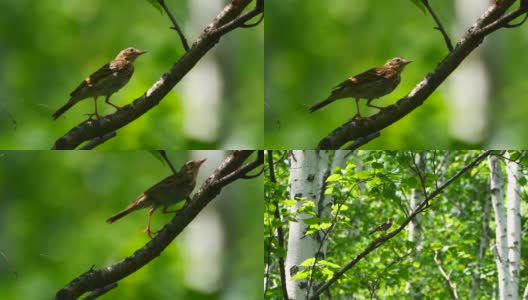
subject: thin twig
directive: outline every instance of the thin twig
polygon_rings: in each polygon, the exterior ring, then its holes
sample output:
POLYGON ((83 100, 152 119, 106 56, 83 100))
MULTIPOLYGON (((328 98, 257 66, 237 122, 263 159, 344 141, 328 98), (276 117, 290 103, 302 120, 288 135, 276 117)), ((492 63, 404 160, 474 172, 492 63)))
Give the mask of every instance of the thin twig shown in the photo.
POLYGON ((252 23, 247 24, 245 23, 240 26, 242 28, 247 28, 254 27, 260 24, 264 18, 264 0, 257 0, 256 8, 259 9, 261 9, 262 13, 259 19, 256 21, 252 23))
POLYGON ((118 285, 118 284, 114 282, 114 283, 108 285, 101 288, 95 290, 84 298, 82 299, 85 300, 92 300, 97 298, 105 294, 109 291, 117 287, 118 285))
POLYGON ((159 3, 167 14, 173 24, 173 28, 172 26, 171 29, 174 29, 178 34, 181 40, 183 46, 186 51, 187 52, 190 48, 186 39, 183 32, 177 23, 176 19, 174 17, 166 5, 164 0, 158 0, 159 3))
POLYGON ((177 174, 178 172, 174 167, 172 163, 168 157, 165 150, 158 150, 161 155, 163 158, 167 163, 171 169, 174 174, 177 174))
POLYGON ((117 135, 116 131, 113 131, 101 137, 97 137, 93 139, 80 148, 80 150, 90 150, 104 143, 117 135))
POLYGON ((346 147, 345 150, 355 150, 364 145, 368 143, 374 139, 381 136, 380 130, 365 137, 361 137, 357 139, 346 147))
POLYGON ((445 41, 447 47, 450 52, 452 52, 454 48, 450 39, 445 29, 441 23, 440 20, 430 5, 428 0, 421 0, 433 18, 437 25, 437 27, 433 27, 436 29, 441 32, 442 35, 445 41))
POLYGON ((223 25, 214 31, 217 34, 222 35, 235 29, 241 27, 248 21, 254 17, 260 14, 263 14, 264 10, 264 8, 257 5, 251 10, 243 14, 231 21, 223 25))
POLYGON ((518 27, 524 24, 525 22, 528 18, 528 13, 526 14, 525 15, 524 19, 519 22, 520 23, 511 24, 509 23, 503 26, 506 28, 513 28, 518 27))

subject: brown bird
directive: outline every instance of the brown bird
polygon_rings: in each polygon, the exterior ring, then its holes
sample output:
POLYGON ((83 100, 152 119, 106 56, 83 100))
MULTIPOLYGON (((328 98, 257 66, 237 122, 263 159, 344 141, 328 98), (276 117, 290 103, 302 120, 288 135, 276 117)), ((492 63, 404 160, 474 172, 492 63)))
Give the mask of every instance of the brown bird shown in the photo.
POLYGON ((390 93, 397 87, 401 80, 400 74, 406 65, 412 62, 399 57, 395 57, 387 61, 384 66, 370 69, 362 73, 347 79, 332 89, 330 96, 326 99, 310 107, 308 111, 313 112, 339 99, 353 97, 356 101, 357 112, 355 116, 361 117, 359 109, 359 99, 367 99, 367 106, 381 109, 385 108, 369 104, 373 100, 390 93))
POLYGON ((103 66, 98 70, 87 78, 70 94, 70 100, 53 114, 53 119, 56 119, 75 104, 81 100, 88 98, 93 97, 95 106, 95 112, 89 116, 95 115, 99 120, 100 116, 97 111, 97 96, 106 96, 105 102, 118 109, 121 108, 108 101, 110 96, 128 83, 133 74, 134 70, 133 63, 137 57, 147 52, 141 51, 135 48, 130 47, 123 50, 119 53, 113 61, 103 66))
POLYGON ((143 193, 125 209, 111 217, 106 221, 111 224, 135 210, 149 207, 151 208, 148 213, 148 222, 147 227, 144 231, 151 237, 152 231, 150 230, 151 216, 158 207, 163 207, 163 213, 169 213, 177 211, 167 211, 167 207, 184 200, 190 195, 196 184, 196 178, 200 166, 206 159, 201 160, 192 160, 186 163, 177 173, 167 177, 143 193))
POLYGON ((392 225, 392 218, 389 218, 388 220, 377 227, 373 230, 369 232, 369 235, 371 235, 376 232, 379 231, 387 231, 392 225))

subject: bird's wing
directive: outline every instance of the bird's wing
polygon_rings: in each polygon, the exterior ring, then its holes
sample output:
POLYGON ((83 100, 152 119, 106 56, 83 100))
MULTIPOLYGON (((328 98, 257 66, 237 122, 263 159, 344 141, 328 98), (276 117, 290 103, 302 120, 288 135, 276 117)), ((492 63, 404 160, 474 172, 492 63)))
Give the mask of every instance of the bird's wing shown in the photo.
POLYGON ((334 87, 333 88, 332 90, 338 90, 349 86, 353 86, 365 82, 365 81, 370 82, 378 80, 384 75, 383 72, 383 68, 373 68, 354 76, 350 77, 334 87))
POLYGON ((97 82, 111 74, 113 71, 110 65, 110 63, 107 63, 80 83, 80 84, 69 96, 73 96, 83 90, 83 88, 87 86, 90 87, 96 82, 97 82))

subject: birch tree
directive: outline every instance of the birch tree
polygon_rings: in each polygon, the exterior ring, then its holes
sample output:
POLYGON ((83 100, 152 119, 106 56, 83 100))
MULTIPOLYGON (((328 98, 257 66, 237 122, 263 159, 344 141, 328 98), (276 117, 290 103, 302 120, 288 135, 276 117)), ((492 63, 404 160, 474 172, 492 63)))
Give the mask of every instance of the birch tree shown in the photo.
POLYGON ((521 188, 519 182, 521 175, 520 167, 517 162, 509 160, 506 164, 507 180, 506 192, 505 189, 504 177, 499 156, 490 156, 488 160, 490 172, 490 187, 491 197, 495 218, 495 234, 496 242, 491 245, 494 256, 497 269, 499 291, 499 299, 518 299, 519 283, 520 253, 520 194, 521 188))

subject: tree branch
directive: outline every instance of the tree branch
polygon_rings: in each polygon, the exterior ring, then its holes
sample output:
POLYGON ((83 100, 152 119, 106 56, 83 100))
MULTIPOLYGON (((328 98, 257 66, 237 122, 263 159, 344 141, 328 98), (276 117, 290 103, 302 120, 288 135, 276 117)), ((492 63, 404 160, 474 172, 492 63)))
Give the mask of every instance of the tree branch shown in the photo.
POLYGON ((67 133, 56 141, 51 149, 75 149, 82 143, 97 137, 103 136, 110 132, 118 130, 141 116, 149 110, 159 104, 163 99, 203 57, 210 50, 217 44, 222 36, 232 30, 238 27, 253 16, 258 14, 258 9, 256 8, 240 16, 243 10, 253 0, 237 0, 225 6, 224 8, 211 24, 207 26, 189 50, 142 96, 114 113, 106 116, 98 120, 91 120, 84 122, 73 128, 67 133))
POLYGON ((401 99, 395 104, 391 105, 373 116, 360 120, 352 120, 345 123, 318 142, 317 149, 340 149, 344 144, 362 137, 366 137, 373 133, 381 130, 393 124, 423 104, 428 97, 433 93, 462 62, 467 56, 481 44, 487 35, 507 24, 514 19, 526 12, 526 8, 518 8, 507 15, 503 16, 506 11, 516 0, 506 0, 500 5, 492 5, 488 9, 467 31, 452 51, 440 62, 436 68, 432 71, 405 97, 401 99))
POLYGON ((67 285, 56 293, 55 300, 72 299, 76 299, 84 293, 102 288, 110 284, 117 282, 136 271, 160 255, 161 253, 205 207, 208 204, 218 195, 225 186, 238 179, 248 172, 259 166, 258 159, 243 166, 244 161, 255 151, 240 151, 236 150, 228 157, 223 162, 205 182, 193 196, 191 202, 175 215, 171 222, 163 227, 157 235, 144 246, 125 259, 112 265, 95 271, 93 267, 88 271, 74 279, 67 285))

